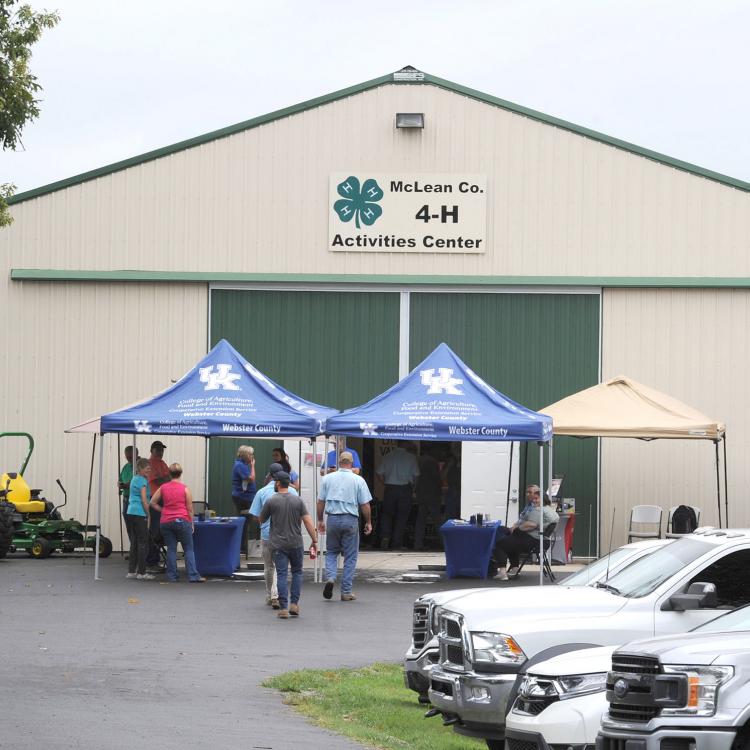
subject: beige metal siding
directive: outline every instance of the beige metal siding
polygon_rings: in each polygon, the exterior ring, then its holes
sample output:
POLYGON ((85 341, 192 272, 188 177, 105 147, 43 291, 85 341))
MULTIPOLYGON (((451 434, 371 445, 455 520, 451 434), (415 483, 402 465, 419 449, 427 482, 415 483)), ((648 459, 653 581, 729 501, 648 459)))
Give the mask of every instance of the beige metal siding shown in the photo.
MULTIPOLYGON (((62 515, 85 519, 92 435, 64 434, 64 429, 150 395, 169 386, 170 380, 180 378, 207 350, 207 289, 205 285, 35 284, 9 282, 6 276, 1 283, 4 311, 0 319, 0 337, 5 351, 0 363, 0 431, 27 431, 34 436, 37 447, 25 474, 30 485, 44 489, 48 499, 58 502, 62 498, 54 480, 59 477, 68 491, 69 502, 62 515)), ((165 460, 184 463, 186 482, 194 489, 196 498, 202 497, 205 479, 203 439, 169 437, 165 460)), ((116 435, 105 438, 103 531, 119 548, 116 435)), ((20 441, 0 440, 0 472, 20 468, 20 441)), ((139 452, 146 458, 151 439, 146 435, 138 437, 139 452)), ((91 515, 93 523, 98 465, 97 453, 91 515)), ((131 438, 122 436, 121 448, 131 438)))
MULTIPOLYGON (((726 423, 727 433, 730 525, 750 527, 750 508, 745 501, 750 482, 750 469, 746 460, 750 446, 750 403, 748 399, 747 364, 750 360, 750 345, 747 334, 750 317, 750 291, 746 290, 605 290, 603 296, 603 321, 602 366, 604 379, 623 373, 665 392, 726 423)), ((702 508, 702 523, 717 524, 714 444, 706 441, 652 441, 606 439, 602 441, 602 543, 608 547, 612 512, 616 509, 614 545, 623 542, 631 506, 638 504, 657 504, 665 508, 684 503, 702 508)))
POLYGON ((388 85, 13 206, 16 223, 0 235, 0 248, 7 247, 12 267, 39 268, 321 273, 495 275, 750 276, 750 194, 434 86, 388 85), (327 251, 328 178, 331 171, 465 172, 488 174, 488 253, 481 255, 334 253, 327 251), (397 111, 424 111, 427 124, 422 132, 396 131, 392 122, 397 111))

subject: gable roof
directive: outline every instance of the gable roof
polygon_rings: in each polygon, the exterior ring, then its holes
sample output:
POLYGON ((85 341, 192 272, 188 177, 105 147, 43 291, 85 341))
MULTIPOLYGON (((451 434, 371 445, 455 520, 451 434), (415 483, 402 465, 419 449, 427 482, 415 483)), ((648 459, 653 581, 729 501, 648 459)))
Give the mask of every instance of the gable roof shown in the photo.
POLYGON ((213 131, 36 188, 16 194, 6 201, 11 205, 82 183, 216 140, 355 95, 385 85, 432 85, 576 134, 660 163, 743 191, 750 192, 750 183, 718 173, 570 122, 534 110, 417 70, 409 65, 401 70, 232 125, 213 131))

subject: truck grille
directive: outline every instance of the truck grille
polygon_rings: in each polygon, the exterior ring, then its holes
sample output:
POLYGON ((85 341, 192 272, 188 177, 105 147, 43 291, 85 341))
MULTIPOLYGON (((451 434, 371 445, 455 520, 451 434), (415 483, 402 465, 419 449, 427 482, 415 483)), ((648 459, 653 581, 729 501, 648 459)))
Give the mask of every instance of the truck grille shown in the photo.
POLYGON ((428 604, 420 603, 415 603, 413 610, 413 644, 415 648, 421 648, 428 642, 431 636, 430 627, 430 608, 428 604))
POLYGON ((647 657, 630 656, 626 654, 614 653, 612 661, 612 672, 624 672, 632 674, 658 674, 660 670, 658 659, 647 657))
POLYGON ((440 648, 440 664, 444 667, 456 671, 465 671, 467 661, 464 644, 462 617, 456 613, 442 612, 439 618, 439 632, 438 636, 440 648))
MULTIPOLYGON (((612 659, 612 670, 607 677, 607 698, 609 702, 609 714, 612 719, 625 722, 647 722, 660 714, 660 705, 656 702, 654 693, 655 679, 662 672, 657 658, 638 656, 615 652, 612 659), (627 689, 618 695, 615 686, 624 682, 627 689)), ((619 750, 615 745, 610 750, 619 750)))
POLYGON ((519 697, 516 702, 514 710, 530 715, 538 715, 548 707, 557 701, 559 698, 552 697, 548 697, 540 699, 534 699, 519 697))
POLYGON ((506 744, 507 750, 539 750, 539 746, 536 741, 522 740, 518 739, 506 738, 506 744))

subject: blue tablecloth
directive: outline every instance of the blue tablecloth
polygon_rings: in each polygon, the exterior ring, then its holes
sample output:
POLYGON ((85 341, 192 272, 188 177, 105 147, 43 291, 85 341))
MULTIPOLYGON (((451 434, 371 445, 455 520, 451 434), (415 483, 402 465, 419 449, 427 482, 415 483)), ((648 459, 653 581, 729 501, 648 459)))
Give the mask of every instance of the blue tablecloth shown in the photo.
POLYGON ((443 537, 446 561, 446 572, 448 579, 461 576, 470 577, 487 578, 488 568, 494 547, 497 530, 502 524, 497 520, 480 526, 449 520, 441 526, 440 530, 443 537))
POLYGON ((194 548, 197 568, 202 575, 218 575, 231 576, 240 567, 240 552, 244 519, 240 517, 230 517, 226 518, 218 518, 207 521, 195 521, 194 539, 194 548))

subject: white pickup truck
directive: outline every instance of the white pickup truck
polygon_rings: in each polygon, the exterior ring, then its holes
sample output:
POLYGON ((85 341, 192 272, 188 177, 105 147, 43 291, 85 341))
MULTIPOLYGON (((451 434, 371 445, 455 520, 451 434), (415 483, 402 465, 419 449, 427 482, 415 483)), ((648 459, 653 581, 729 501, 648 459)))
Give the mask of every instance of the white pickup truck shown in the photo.
POLYGON ((518 676, 535 663, 550 658, 573 644, 596 646, 618 645, 635 639, 684 632, 734 608, 750 602, 750 530, 719 530, 705 529, 682 538, 637 561, 594 587, 526 587, 504 592, 501 608, 488 607, 486 595, 474 592, 442 606, 436 616, 439 646, 438 663, 431 668, 429 699, 448 725, 461 734, 484 738, 490 750, 501 750, 505 740, 505 713, 518 676), (718 596, 709 600, 688 590, 692 583, 713 583, 718 596))
MULTIPOLYGON (((479 592, 485 592, 487 608, 502 608, 504 599, 510 587, 496 584, 491 587, 436 592, 423 595, 416 600, 413 607, 412 642, 404 657, 404 678, 406 687, 417 692, 421 703, 428 703, 429 678, 431 669, 439 660, 439 645, 437 637, 437 617, 440 606, 448 606, 462 597, 479 592)), ((579 571, 567 577, 561 584, 565 586, 581 586, 592 585, 615 574, 642 557, 671 542, 672 540, 649 539, 630 543, 614 550, 608 555, 598 559, 579 571)), ((528 588, 536 591, 536 586, 528 588)))

